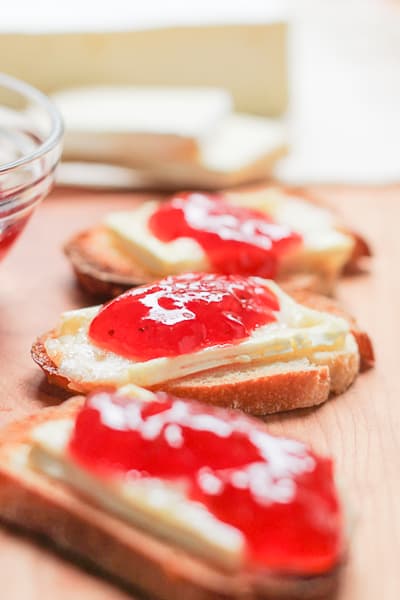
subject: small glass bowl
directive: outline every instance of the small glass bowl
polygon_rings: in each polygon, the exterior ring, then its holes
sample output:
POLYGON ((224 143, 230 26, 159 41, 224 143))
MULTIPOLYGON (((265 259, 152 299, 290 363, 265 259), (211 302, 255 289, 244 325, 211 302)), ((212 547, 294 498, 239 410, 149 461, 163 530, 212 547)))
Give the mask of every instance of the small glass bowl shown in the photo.
POLYGON ((5 74, 0 73, 0 260, 2 259, 23 229, 36 206, 48 193, 54 181, 55 169, 59 161, 62 148, 63 125, 61 117, 57 109, 45 95, 29 85, 5 74))

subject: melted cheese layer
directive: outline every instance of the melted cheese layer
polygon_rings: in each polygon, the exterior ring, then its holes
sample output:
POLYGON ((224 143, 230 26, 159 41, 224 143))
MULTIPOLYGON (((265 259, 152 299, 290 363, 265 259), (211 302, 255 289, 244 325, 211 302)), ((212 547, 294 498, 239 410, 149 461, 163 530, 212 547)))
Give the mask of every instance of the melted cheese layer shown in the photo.
POLYGON ((59 369, 60 373, 72 381, 71 387, 78 390, 85 389, 89 384, 121 386, 130 383, 147 387, 226 365, 234 364, 238 365, 259 362, 266 364, 296 360, 302 358, 312 358, 316 352, 329 352, 343 349, 349 334, 349 325, 344 319, 325 313, 309 309, 296 303, 273 282, 265 280, 260 280, 277 295, 280 306, 277 321, 255 329, 249 337, 235 344, 215 345, 189 354, 152 359, 144 362, 128 359, 94 345, 89 338, 88 332, 91 321, 101 307, 93 307, 64 313, 52 337, 45 340, 45 347, 49 356, 59 369))

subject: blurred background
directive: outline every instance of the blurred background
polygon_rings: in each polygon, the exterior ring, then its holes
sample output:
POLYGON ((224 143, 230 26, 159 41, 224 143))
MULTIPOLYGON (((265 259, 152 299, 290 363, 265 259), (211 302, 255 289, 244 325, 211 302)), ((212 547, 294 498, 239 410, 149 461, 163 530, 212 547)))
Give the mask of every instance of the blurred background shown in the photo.
POLYGON ((57 98, 67 124, 65 154, 66 162, 59 175, 62 182, 129 186, 154 181, 155 185, 220 187, 259 179, 270 175, 292 184, 329 182, 360 183, 388 183, 400 180, 400 2, 385 0, 235 0, 174 1, 164 0, 93 2, 78 0, 60 3, 49 0, 3 2, 0 24, 0 70, 25 80, 57 98), (170 146, 163 146, 163 156, 158 152, 167 134, 195 142, 197 156, 174 155, 170 146), (95 86, 124 86, 123 96, 103 90, 90 96, 58 94, 62 89, 95 86), (113 170, 89 173, 81 167, 89 162, 114 165, 113 170), (125 86, 147 86, 139 102, 125 86), (210 89, 206 95, 197 94, 197 86, 210 89), (158 102, 148 88, 158 87, 158 102), (119 157, 128 152, 132 158, 127 162, 119 157), (162 96, 162 92, 173 89, 174 95, 162 96), (189 86, 193 95, 182 96, 189 86), (139 154, 146 147, 146 160, 139 154))

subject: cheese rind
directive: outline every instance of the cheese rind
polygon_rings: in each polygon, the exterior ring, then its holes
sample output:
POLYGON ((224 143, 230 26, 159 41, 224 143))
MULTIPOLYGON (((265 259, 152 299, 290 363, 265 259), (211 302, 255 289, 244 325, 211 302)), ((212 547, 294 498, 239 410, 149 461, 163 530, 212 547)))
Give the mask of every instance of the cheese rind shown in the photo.
POLYGON ((279 288, 273 281, 258 280, 271 289, 278 298, 281 310, 277 313, 277 321, 255 329, 249 337, 235 344, 211 346, 189 354, 151 359, 144 362, 125 358, 95 345, 88 336, 90 322, 101 307, 97 307, 64 313, 53 335, 45 341, 46 352, 59 369, 60 374, 66 376, 72 382, 71 387, 80 390, 89 384, 122 385, 129 383, 149 387, 171 380, 230 364, 246 364, 259 361, 264 364, 308 358, 318 351, 335 351, 343 348, 349 335, 349 325, 344 319, 310 309, 296 303, 279 288))

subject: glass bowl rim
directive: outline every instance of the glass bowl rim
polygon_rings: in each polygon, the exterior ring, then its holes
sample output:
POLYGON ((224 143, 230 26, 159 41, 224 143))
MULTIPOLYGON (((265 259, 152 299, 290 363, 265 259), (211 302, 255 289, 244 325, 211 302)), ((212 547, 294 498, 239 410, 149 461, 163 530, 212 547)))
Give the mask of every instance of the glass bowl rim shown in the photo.
POLYGON ((5 73, 0 72, 0 87, 8 88, 31 100, 33 100, 44 108, 50 117, 51 127, 50 133, 37 149, 13 161, 5 163, 0 163, 0 175, 5 172, 12 170, 29 163, 43 156, 54 148, 61 140, 64 130, 63 121, 60 112, 52 101, 43 93, 36 88, 24 82, 5 73))

